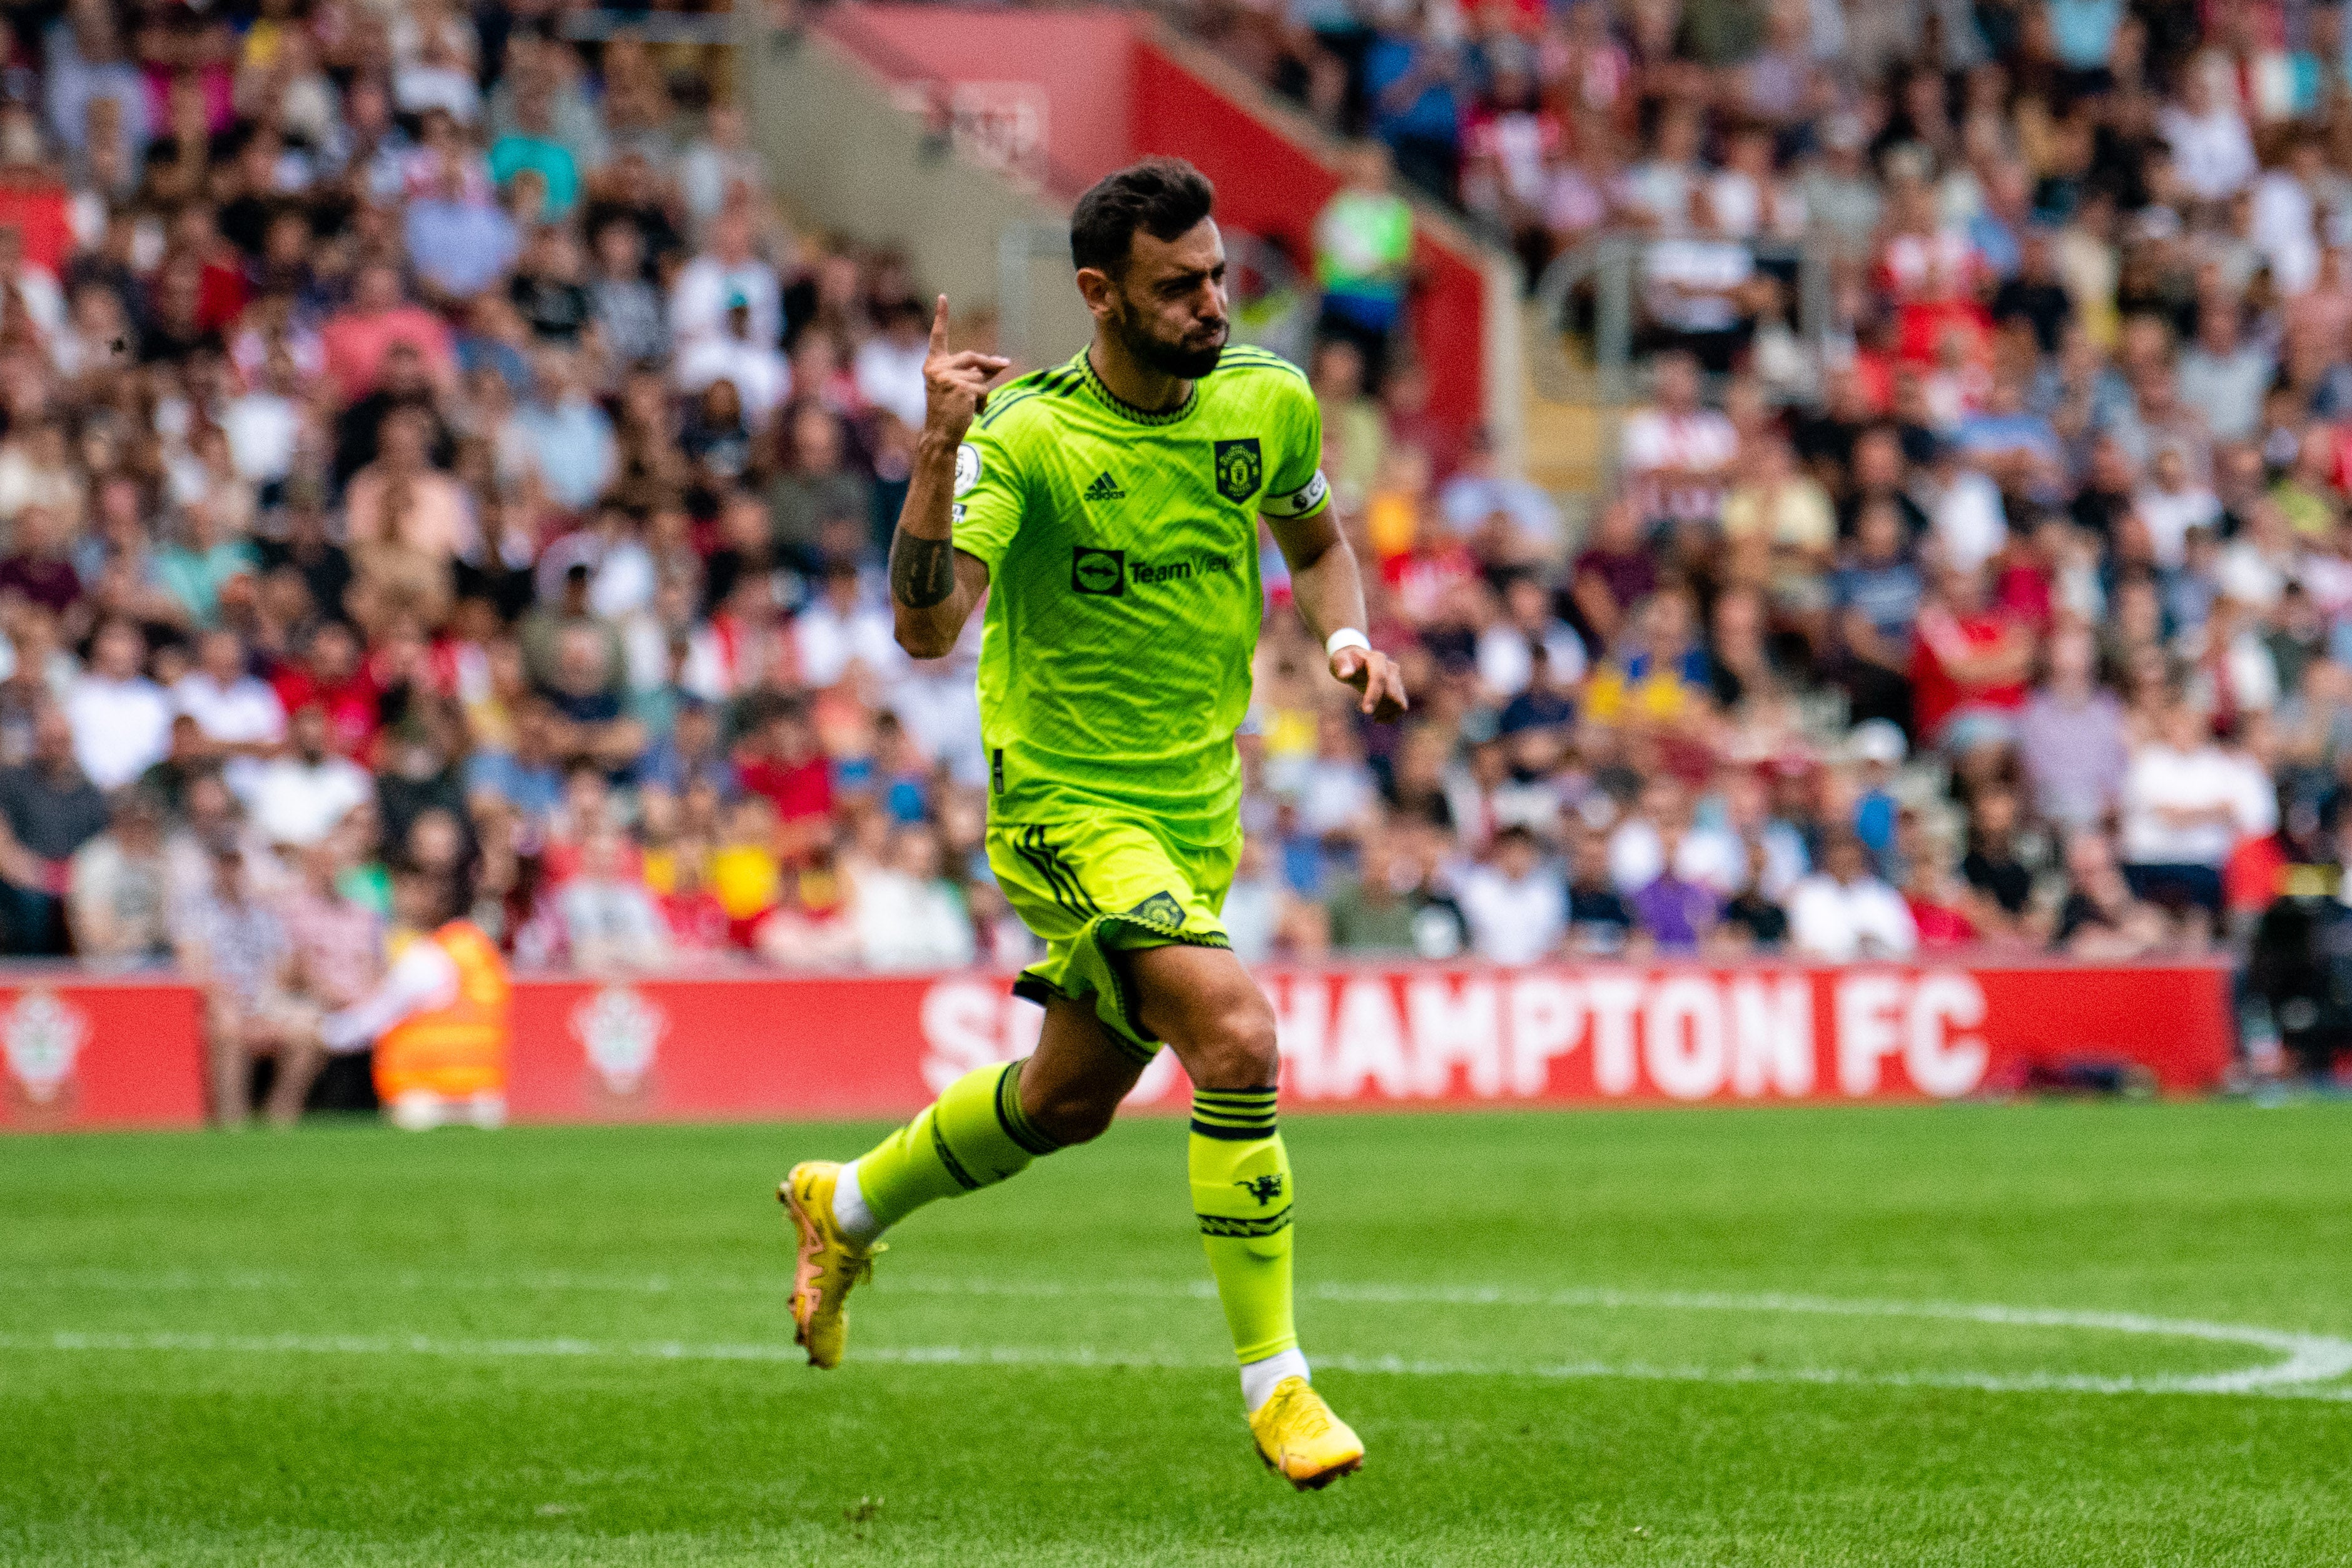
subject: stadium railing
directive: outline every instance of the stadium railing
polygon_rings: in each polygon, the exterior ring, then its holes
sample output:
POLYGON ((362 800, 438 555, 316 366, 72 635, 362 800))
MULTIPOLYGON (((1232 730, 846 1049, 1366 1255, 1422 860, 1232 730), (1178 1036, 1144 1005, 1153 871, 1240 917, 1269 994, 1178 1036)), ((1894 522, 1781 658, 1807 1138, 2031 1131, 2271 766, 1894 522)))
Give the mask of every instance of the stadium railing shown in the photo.
MULTIPOLYGON (((1638 397, 1637 349, 1641 329, 1647 325, 1640 298, 1643 258, 1652 246, 1671 236, 1617 229, 1591 236, 1556 256, 1539 276, 1532 294, 1538 324, 1530 367, 1539 393, 1559 401, 1622 405, 1638 397), (1568 350, 1576 340, 1588 344, 1591 368, 1578 365, 1568 350)), ((1735 242, 1749 252, 1759 272, 1792 271, 1796 279, 1795 327, 1800 341, 1818 358, 1829 342, 1832 322, 1831 246, 1811 241, 1757 239, 1735 242)))

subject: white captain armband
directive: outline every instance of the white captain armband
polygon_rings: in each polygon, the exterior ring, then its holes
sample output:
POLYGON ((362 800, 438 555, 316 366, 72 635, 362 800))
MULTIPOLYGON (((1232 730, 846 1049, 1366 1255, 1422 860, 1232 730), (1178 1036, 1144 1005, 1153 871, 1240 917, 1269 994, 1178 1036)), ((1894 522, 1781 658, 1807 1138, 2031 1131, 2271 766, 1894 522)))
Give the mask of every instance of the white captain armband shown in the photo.
POLYGON ((1261 504, 1260 510, 1265 516, 1279 518, 1290 518, 1307 516, 1320 507, 1328 497, 1329 487, 1324 474, 1318 469, 1307 485, 1287 496, 1268 496, 1261 504))

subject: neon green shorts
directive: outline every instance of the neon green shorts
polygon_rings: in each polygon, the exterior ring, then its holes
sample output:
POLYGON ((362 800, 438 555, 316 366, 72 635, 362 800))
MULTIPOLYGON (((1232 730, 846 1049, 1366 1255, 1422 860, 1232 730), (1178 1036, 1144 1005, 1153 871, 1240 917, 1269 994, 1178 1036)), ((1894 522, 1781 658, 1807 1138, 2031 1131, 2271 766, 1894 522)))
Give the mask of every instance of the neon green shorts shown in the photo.
POLYGON ((1144 1029, 1125 956, 1137 950, 1179 943, 1223 948, 1230 945, 1219 915, 1238 863, 1243 841, 1237 829, 1225 842, 1206 847, 1183 843, 1137 820, 1111 819, 1038 824, 990 823, 985 842, 990 863, 1013 911, 1047 945, 1046 956, 1015 980, 1014 993, 1041 1004, 1052 996, 1089 1002, 1115 1041, 1139 1061, 1149 1061, 1161 1044, 1144 1029))

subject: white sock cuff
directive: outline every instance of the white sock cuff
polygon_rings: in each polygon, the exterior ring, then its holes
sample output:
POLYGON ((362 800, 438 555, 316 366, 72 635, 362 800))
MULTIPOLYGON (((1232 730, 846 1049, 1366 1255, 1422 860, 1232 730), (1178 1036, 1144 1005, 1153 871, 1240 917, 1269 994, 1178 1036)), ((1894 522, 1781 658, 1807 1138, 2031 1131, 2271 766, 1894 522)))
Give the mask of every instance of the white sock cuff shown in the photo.
POLYGON ((832 1206, 835 1222, 849 1239, 860 1245, 871 1242, 886 1228, 874 1216, 865 1201, 858 1180, 856 1162, 852 1162, 843 1167, 837 1178, 832 1206))
POLYGON ((1246 1412, 1253 1416, 1283 1381, 1293 1376, 1311 1379, 1309 1365, 1301 1350, 1294 1347, 1241 1366, 1240 1374, 1246 1412))

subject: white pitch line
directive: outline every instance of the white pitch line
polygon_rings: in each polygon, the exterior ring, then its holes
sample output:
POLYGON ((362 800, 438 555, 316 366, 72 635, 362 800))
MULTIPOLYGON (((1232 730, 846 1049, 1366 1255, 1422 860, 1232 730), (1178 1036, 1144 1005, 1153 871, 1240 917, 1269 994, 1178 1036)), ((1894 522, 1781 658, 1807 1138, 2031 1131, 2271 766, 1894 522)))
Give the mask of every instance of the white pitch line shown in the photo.
MULTIPOLYGON (((2284 1355, 2274 1365, 2172 1379, 2195 1392, 2237 1392, 2263 1385, 2325 1382, 2352 1372, 2352 1340, 2263 1327, 2125 1312, 1936 1301, 1910 1301, 1770 1292, 1645 1291, 1594 1287, 1543 1289, 1324 1281, 1300 1286, 1301 1297, 1338 1303, 1543 1309, 1679 1311, 1940 1320, 2004 1326, 2052 1328, 2245 1344, 2284 1355)), ((403 1270, 382 1276, 229 1270, 212 1275, 195 1271, 65 1270, 0 1276, 0 1287, 176 1291, 312 1291, 344 1285, 468 1294, 541 1291, 664 1295, 775 1293, 779 1281, 717 1276, 605 1276, 551 1271, 490 1277, 403 1270)), ((1210 1281, 1034 1281, 886 1275, 874 1286, 886 1293, 1028 1299, 1214 1300, 1210 1281)))
MULTIPOLYGON (((1832 1368, 1766 1370, 1588 1363, 1526 1366, 1415 1361, 1391 1357, 1320 1356, 1320 1364, 1339 1370, 1418 1375, 1629 1378, 1710 1382, 1775 1382, 2090 1393, 2272 1394, 2352 1401, 2352 1386, 2319 1387, 2352 1371, 2352 1340, 2248 1325, 2131 1313, 1933 1301, 1906 1301, 1773 1293, 1639 1291, 1596 1288, 1546 1291, 1322 1281, 1300 1292, 1314 1300, 1362 1304, 1696 1312, 1937 1320, 2246 1344, 2280 1354, 2277 1363, 2210 1374, 2106 1376, 2054 1373, 1993 1375, 1964 1371, 1864 1374, 1832 1368)), ((571 1354, 715 1360, 793 1360, 798 1353, 762 1345, 605 1345, 567 1339, 523 1341, 438 1340, 430 1336, 68 1334, 0 1336, 0 1349, 279 1350, 309 1354, 571 1354)), ((0 1277, 0 1286, 169 1290, 286 1291, 341 1283, 480 1292, 497 1290, 646 1293, 774 1291, 775 1281, 547 1273, 489 1279, 406 1272, 377 1279, 238 1271, 208 1276, 182 1270, 155 1273, 90 1270, 0 1277)), ((1208 1281, 1000 1281, 915 1277, 889 1279, 885 1289, 919 1294, 1050 1299, 1077 1297, 1196 1301, 1214 1294, 1208 1281)), ((860 1349, 861 1358, 886 1362, 1193 1367, 1201 1363, 1084 1350, 949 1346, 894 1351, 860 1349)))
MULTIPOLYGON (((1597 1363, 1517 1365, 1338 1355, 1315 1358, 1325 1370, 1375 1375, 1480 1377, 1551 1381, 1612 1379, 1722 1385, 1755 1384, 1967 1390, 1991 1393, 2062 1392, 2105 1395, 2239 1393, 2274 1397, 2352 1403, 2352 1387, 2272 1385, 2224 1388, 2199 1379, 2141 1379, 2036 1374, 2004 1376, 1963 1372, 1867 1374, 1835 1368, 1758 1369, 1597 1363)), ((798 1364, 805 1356, 797 1347, 772 1343, 610 1343, 566 1337, 545 1339, 447 1339, 420 1334, 244 1334, 57 1331, 47 1333, 0 1333, 0 1352, 101 1352, 409 1356, 452 1359, 608 1359, 798 1364)), ((975 1367, 1014 1366, 1213 1373, 1230 1369, 1223 1360, 1077 1347, 939 1345, 860 1348, 856 1360, 884 1364, 975 1367)))

